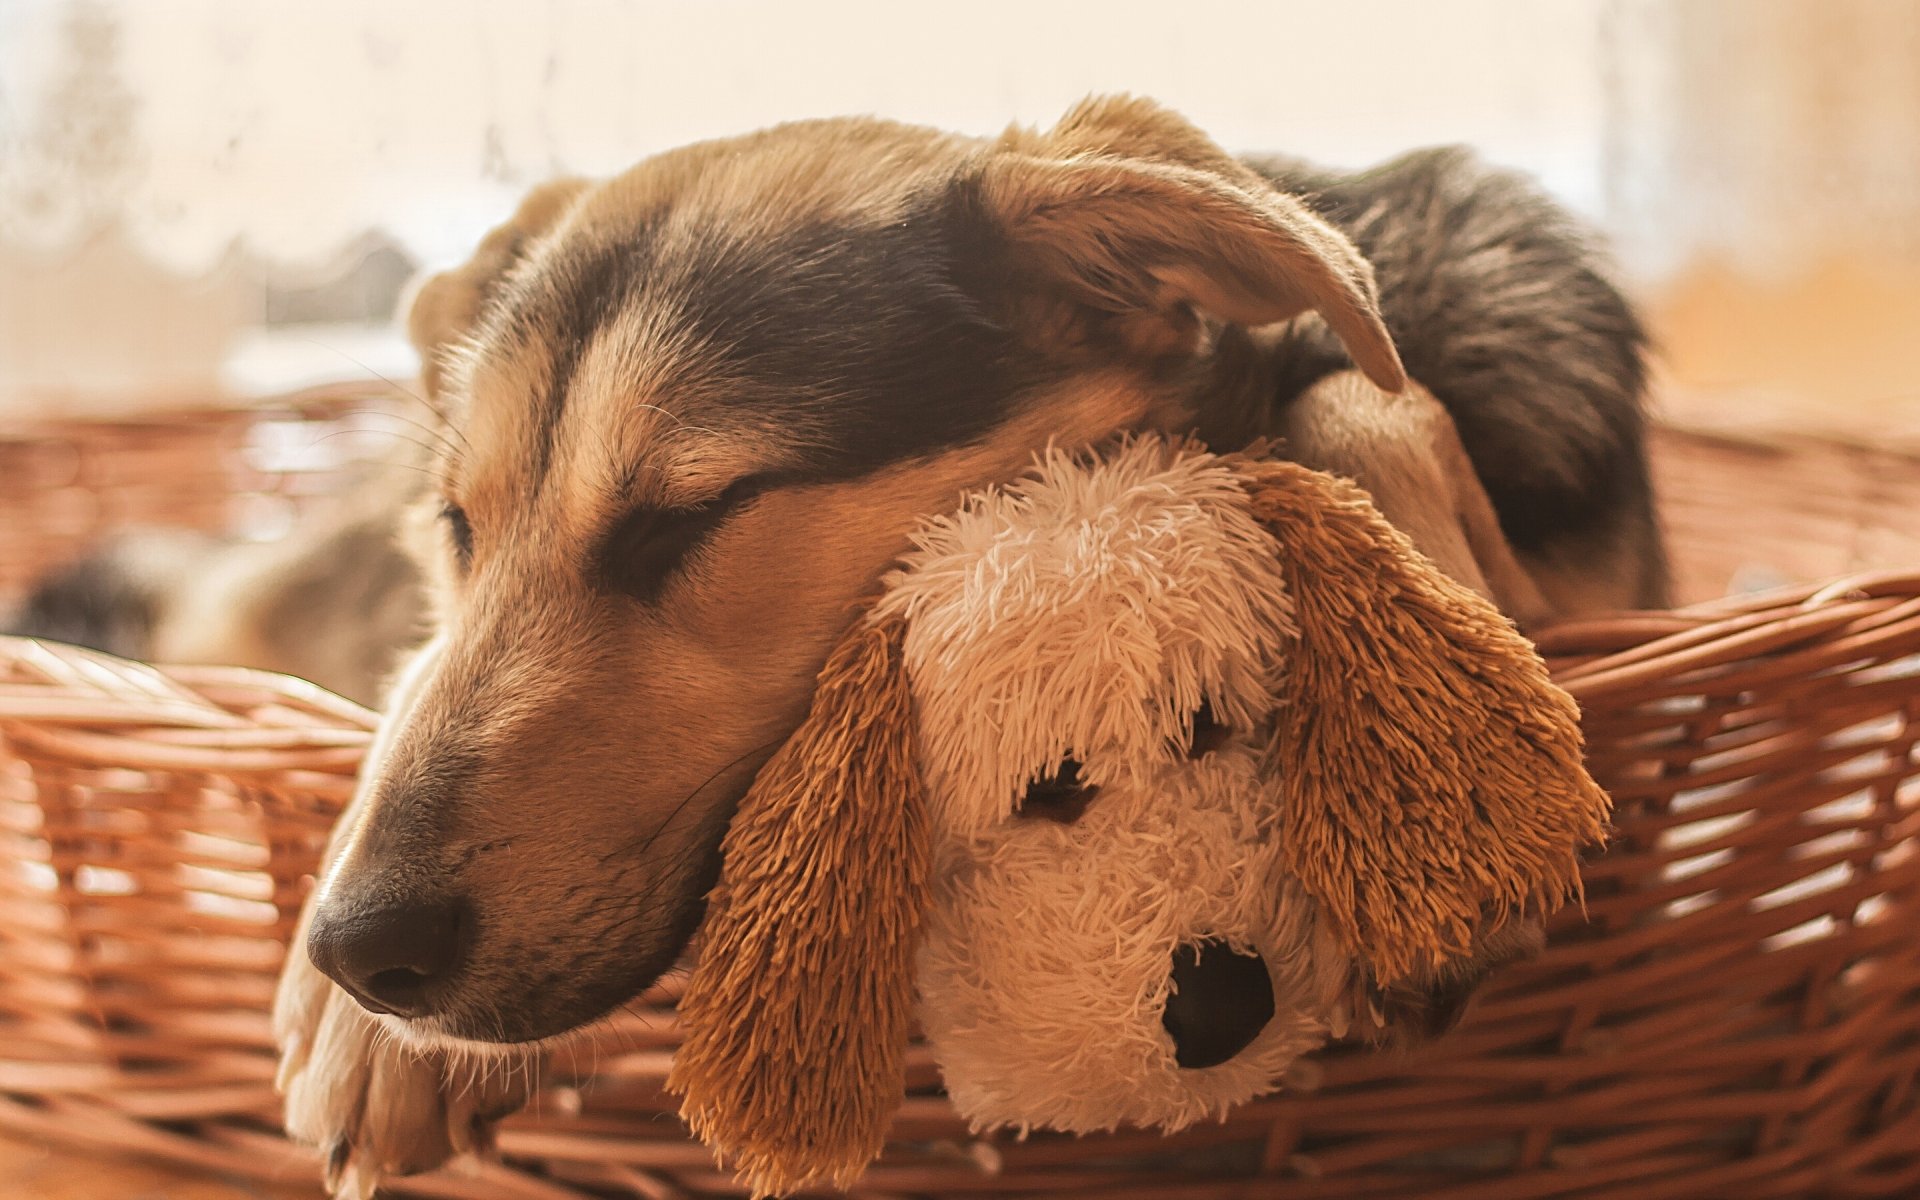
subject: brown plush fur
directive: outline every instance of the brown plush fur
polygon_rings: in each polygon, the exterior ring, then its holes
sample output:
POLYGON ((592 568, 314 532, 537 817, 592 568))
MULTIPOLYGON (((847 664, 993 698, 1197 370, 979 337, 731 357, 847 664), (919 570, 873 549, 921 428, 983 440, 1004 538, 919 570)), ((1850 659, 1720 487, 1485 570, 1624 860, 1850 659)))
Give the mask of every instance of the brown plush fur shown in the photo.
POLYGON ((1355 957, 1386 987, 1442 973, 1452 960, 1471 959, 1486 933, 1556 908, 1579 888, 1577 849, 1603 840, 1610 801, 1584 770, 1578 708, 1547 676, 1545 665, 1508 619, 1468 588, 1434 569, 1354 485, 1294 464, 1249 463, 1254 514, 1280 539, 1299 641, 1290 649, 1271 769, 1290 869, 1315 897, 1355 957))
POLYGON ((725 869, 710 901, 699 966, 679 1007, 688 1035, 675 1060, 668 1086, 684 1095, 683 1114, 692 1128, 759 1194, 776 1194, 824 1183, 846 1188, 879 1152, 901 1089, 902 1060, 912 1011, 912 962, 926 900, 927 840, 925 802, 912 747, 911 704, 901 663, 902 624, 859 624, 827 661, 808 719, 757 777, 724 839, 725 869))
POLYGON ((1543 624, 1555 611, 1502 534, 1497 516, 1442 403, 1417 380, 1398 393, 1386 392, 1354 370, 1330 375, 1307 389, 1289 409, 1280 440, 1288 459, 1355 482, 1367 491, 1375 507, 1445 574, 1486 597, 1525 630, 1543 624))

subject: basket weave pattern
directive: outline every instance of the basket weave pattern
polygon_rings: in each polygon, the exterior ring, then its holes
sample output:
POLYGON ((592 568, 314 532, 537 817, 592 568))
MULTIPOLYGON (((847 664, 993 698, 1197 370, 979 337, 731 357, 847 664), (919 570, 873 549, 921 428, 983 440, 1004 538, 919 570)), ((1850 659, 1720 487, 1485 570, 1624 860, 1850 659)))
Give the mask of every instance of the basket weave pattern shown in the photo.
MULTIPOLYGON (((1329 1053, 1308 1090, 1271 1097, 1181 1135, 974 1139, 938 1094, 931 1061, 917 1048, 892 1150, 866 1177, 867 1196, 955 1193, 1105 1197, 1630 1196, 1911 1195, 1920 1185, 1920 573, 1876 576, 1754 600, 1560 627, 1542 645, 1585 711, 1592 764, 1619 804, 1614 847, 1587 870, 1586 919, 1571 913, 1544 956, 1492 984, 1456 1034, 1413 1056, 1329 1053)), ((278 1138, 266 1013, 277 965, 327 829, 371 731, 369 714, 299 682, 237 670, 158 671, 78 651, 4 640, 0 665, 0 1127, 150 1153, 275 1181, 314 1175, 313 1158, 278 1138)), ((738 1191, 679 1126, 661 1086, 678 1031, 663 987, 562 1063, 536 1110, 507 1123, 500 1165, 397 1182, 393 1194, 466 1198, 729 1195, 738 1191)))
POLYGON ((0 608, 6 608, 49 570, 62 566, 104 536, 130 526, 177 527, 222 535, 245 534, 280 523, 315 499, 337 491, 356 466, 389 447, 394 436, 413 436, 403 412, 411 401, 399 384, 323 385, 240 409, 203 406, 143 419, 50 421, 0 426, 0 608))

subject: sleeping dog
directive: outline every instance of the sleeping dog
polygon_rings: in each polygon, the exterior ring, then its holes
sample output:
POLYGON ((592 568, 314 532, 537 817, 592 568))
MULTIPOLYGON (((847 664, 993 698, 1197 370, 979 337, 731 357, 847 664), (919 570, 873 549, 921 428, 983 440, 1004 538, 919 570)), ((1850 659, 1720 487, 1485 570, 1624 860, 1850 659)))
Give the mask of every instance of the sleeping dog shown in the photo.
MULTIPOLYGON (((477 1123, 521 1099, 504 1071, 474 1089, 448 1085, 450 1064, 472 1054, 513 1054, 581 1027, 635 996, 681 956, 700 918, 730 813, 758 766, 799 722, 824 656, 922 516, 949 509, 964 491, 1016 477, 1045 445, 1090 445, 1126 430, 1192 431, 1221 451, 1275 438, 1292 458, 1356 478, 1431 558, 1526 625, 1599 609, 1662 604, 1666 578, 1643 448, 1644 336, 1570 220, 1525 183, 1455 150, 1419 153, 1357 175, 1324 174, 1292 161, 1237 161, 1174 113, 1135 98, 1084 101, 1047 132, 1017 129, 987 141, 865 118, 804 122, 665 153, 607 181, 562 180, 537 189, 467 264, 422 286, 408 321, 449 428, 432 557, 437 631, 401 675, 356 802, 342 821, 277 1005, 291 1129, 330 1148, 336 1183, 363 1189, 378 1172, 421 1169, 470 1144, 477 1123)), ((1439 1004, 1469 991, 1479 972, 1429 982, 1439 1004)), ((1484 946, 1484 969, 1525 950, 1505 939, 1484 946)), ((1414 996, 1408 1022, 1432 1023, 1414 996)))

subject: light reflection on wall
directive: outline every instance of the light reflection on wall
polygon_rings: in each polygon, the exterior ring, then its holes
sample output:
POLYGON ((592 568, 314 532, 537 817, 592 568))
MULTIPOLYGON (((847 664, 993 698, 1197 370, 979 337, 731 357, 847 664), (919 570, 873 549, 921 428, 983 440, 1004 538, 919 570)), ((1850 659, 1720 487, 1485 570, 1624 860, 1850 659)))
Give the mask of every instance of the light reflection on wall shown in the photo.
MULTIPOLYGON (((1176 10, 1144 0, 1072 5, 996 0, 936 8, 882 0, 601 2, 266 0, 240 5, 209 0, 16 0, 0 6, 0 399, 231 389, 240 334, 289 311, 326 312, 284 300, 289 291, 361 287, 368 239, 429 265, 455 260, 530 182, 563 170, 605 173, 666 146, 800 116, 867 111, 975 132, 1046 121, 1087 91, 1137 90, 1178 106, 1226 144, 1359 165, 1416 144, 1460 140, 1530 172, 1609 231, 1632 278, 1654 290, 1706 262, 1736 281, 1792 281, 1846 260, 1870 272, 1912 268, 1920 246, 1920 5, 1872 0, 1499 0, 1299 2, 1200 0, 1176 10)), ((287 371, 248 334, 247 389, 287 371)))

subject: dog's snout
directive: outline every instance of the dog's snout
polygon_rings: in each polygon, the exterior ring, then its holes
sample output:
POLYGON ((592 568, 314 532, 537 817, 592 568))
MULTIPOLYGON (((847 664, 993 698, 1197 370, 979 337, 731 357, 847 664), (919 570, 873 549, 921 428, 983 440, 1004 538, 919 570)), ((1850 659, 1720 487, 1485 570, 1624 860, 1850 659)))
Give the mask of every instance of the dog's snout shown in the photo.
POLYGON ((1174 991, 1168 998, 1161 1020, 1174 1043, 1176 1063, 1183 1068, 1204 1068, 1226 1062, 1250 1045, 1272 1017, 1275 1009, 1271 978, 1261 957, 1237 952, 1221 942, 1211 940, 1182 946, 1175 951, 1171 975, 1174 991))
POLYGON ((307 953, 315 966, 338 983, 364 1007, 375 1012, 412 1018, 429 1014, 444 983, 460 969, 470 922, 464 902, 452 899, 436 898, 321 907, 308 931, 307 953))

